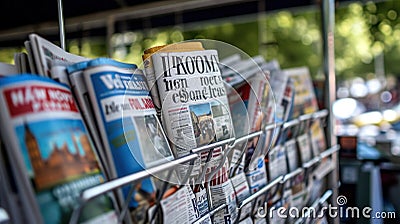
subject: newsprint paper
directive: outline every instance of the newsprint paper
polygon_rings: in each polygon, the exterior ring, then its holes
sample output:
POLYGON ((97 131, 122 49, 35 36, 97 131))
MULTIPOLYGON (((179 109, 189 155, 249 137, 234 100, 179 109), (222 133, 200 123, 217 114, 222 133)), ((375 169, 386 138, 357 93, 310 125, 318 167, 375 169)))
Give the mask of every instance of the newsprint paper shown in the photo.
MULTIPOLYGON (((232 138, 234 134, 226 92, 218 65, 219 62, 217 50, 200 50, 202 51, 157 53, 153 54, 152 58, 156 80, 162 105, 162 118, 164 127, 178 157, 187 155, 191 149, 206 145, 227 139, 232 138)), ((198 165, 193 172, 195 176, 198 165)))

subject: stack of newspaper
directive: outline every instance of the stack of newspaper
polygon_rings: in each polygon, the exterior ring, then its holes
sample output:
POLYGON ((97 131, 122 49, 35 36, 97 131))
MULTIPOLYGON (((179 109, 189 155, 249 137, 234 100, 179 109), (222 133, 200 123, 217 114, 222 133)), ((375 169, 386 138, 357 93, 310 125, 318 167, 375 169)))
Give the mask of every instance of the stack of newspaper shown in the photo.
MULTIPOLYGON (((138 172, 196 152, 200 157, 191 168, 188 164, 179 167, 178 172, 167 176, 163 173, 143 180, 133 186, 133 194, 129 199, 130 217, 123 220, 117 220, 117 214, 130 190, 127 186, 111 194, 105 194, 86 204, 79 222, 108 223, 124 222, 129 223, 266 223, 267 219, 256 216, 258 209, 265 205, 279 207, 291 206, 302 208, 321 190, 321 180, 312 177, 323 171, 323 163, 307 176, 302 171, 274 195, 264 194, 242 207, 238 214, 238 206, 270 181, 296 169, 326 148, 323 130, 319 121, 312 121, 310 130, 291 131, 278 128, 264 131, 267 125, 286 122, 301 115, 318 111, 308 68, 281 69, 277 61, 266 62, 261 56, 243 59, 240 55, 233 55, 220 61, 218 51, 214 49, 205 49, 202 42, 188 42, 150 48, 143 53, 144 69, 139 69, 136 65, 118 62, 107 58, 90 59, 68 53, 36 34, 31 34, 25 45, 27 53, 15 53, 15 65, 0 63, 0 145, 0 206, 8 212, 13 223, 66 223, 70 221, 72 211, 79 205, 79 196, 82 191, 104 182, 138 172), (229 145, 238 139, 260 131, 260 135, 229 145), (220 206, 225 206, 221 211, 209 213, 220 206), (198 150, 207 146, 210 150, 198 150)), ((280 219, 269 219, 269 223, 285 221, 280 219)))
MULTIPOLYGON (((104 182, 104 176, 95 151, 91 145, 89 135, 69 88, 48 78, 25 74, 0 78, 0 103, 2 110, 0 110, 1 130, 1 138, 4 144, 1 148, 0 159, 0 174, 2 186, 0 196, 4 201, 0 200, 11 213, 11 221, 17 223, 68 223, 73 211, 77 207, 80 194, 83 190, 104 182), (16 211, 24 211, 17 214, 16 211)), ((85 206, 84 214, 80 217, 79 222, 98 222, 103 221, 113 223, 117 222, 115 201, 111 195, 104 195, 97 198, 85 206)), ((4 69, 1 74, 5 75, 4 69)))
MULTIPOLYGON (((197 161, 191 174, 191 179, 194 183, 192 189, 198 198, 207 198, 207 192, 203 189, 206 187, 210 196, 209 204, 213 207, 228 203, 227 209, 218 213, 213 216, 213 222, 220 223, 230 219, 233 223, 236 218, 236 199, 231 181, 228 177, 229 163, 223 164, 220 170, 214 170, 222 164, 222 158, 225 154, 226 144, 218 145, 221 141, 235 138, 226 90, 219 67, 219 59, 217 50, 205 50, 200 42, 187 42, 152 48, 145 51, 143 56, 145 68, 145 72, 154 102, 158 104, 159 112, 158 112, 174 153, 178 158, 191 153, 194 149, 204 146, 215 144, 214 148, 201 154, 202 161, 197 161)), ((196 218, 203 223, 211 221, 208 214, 208 205, 202 206, 204 200, 198 200, 199 214, 204 214, 196 218)), ((171 220, 172 217, 164 216, 164 221, 171 220)), ((182 169, 183 174, 186 169, 182 169)))
MULTIPOLYGON (((2 139, 7 147, 1 149, 5 159, 12 165, 12 172, 9 176, 28 177, 18 181, 17 186, 24 189, 13 189, 24 193, 26 203, 21 203, 30 221, 61 222, 68 222, 72 211, 78 204, 80 192, 103 181, 113 179, 137 172, 174 159, 172 153, 157 117, 144 75, 136 65, 117 62, 113 60, 101 58, 92 60, 68 53, 36 34, 31 34, 26 44, 28 54, 16 54, 17 66, 5 65, 0 66, 2 75, 15 74, 25 70, 39 75, 26 75, 0 79, 2 108, 10 108, 0 112, 2 120, 2 139), (59 191, 60 196, 49 194, 59 191), (46 209, 49 205, 54 210, 46 209), (15 155, 9 152, 20 153, 15 155)), ((136 185, 129 205, 132 211, 134 222, 138 221, 143 222, 148 207, 155 203, 156 189, 160 183, 148 177, 136 185)), ((106 213, 104 209, 113 210, 114 205, 107 207, 103 206, 106 200, 99 198, 102 204, 98 202, 88 203, 82 215, 89 222, 96 215, 96 221, 117 222, 115 213, 106 213), (105 207, 101 210, 90 209, 91 204, 105 207)), ((116 200, 120 206, 125 198, 118 192, 116 200)), ((123 188, 124 194, 128 194, 128 188, 123 188)))

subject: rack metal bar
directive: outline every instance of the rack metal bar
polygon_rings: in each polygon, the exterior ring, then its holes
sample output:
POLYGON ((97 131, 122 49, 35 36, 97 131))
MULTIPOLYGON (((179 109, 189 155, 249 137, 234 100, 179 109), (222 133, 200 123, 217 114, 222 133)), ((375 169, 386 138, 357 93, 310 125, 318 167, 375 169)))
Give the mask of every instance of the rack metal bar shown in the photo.
POLYGON ((321 161, 321 160, 330 156, 336 152, 340 149, 340 146, 338 145, 336 145, 332 147, 323 152, 318 156, 316 156, 311 160, 305 163, 303 163, 302 167, 306 169, 307 169, 313 166, 321 161))
POLYGON ((65 35, 64 20, 63 11, 62 0, 57 0, 58 10, 58 16, 59 30, 60 42, 60 46, 64 51, 65 49, 65 35))
POLYGON ((329 112, 327 109, 323 109, 318 111, 314 113, 313 114, 313 119, 317 119, 324 118, 328 116, 329 112))
MULTIPOLYGON (((313 176, 317 178, 317 179, 321 179, 328 175, 330 173, 335 170, 335 167, 333 166, 333 162, 334 161, 330 160, 329 161, 323 164, 324 165, 324 169, 320 170, 318 170, 320 171, 313 176)), ((332 186, 331 188, 333 188, 332 186)))
POLYGON ((283 122, 278 122, 280 123, 274 123, 266 125, 265 129, 263 130, 268 131, 269 131, 273 129, 283 125, 283 122))
POLYGON ((299 124, 300 123, 299 119, 293 119, 289 121, 284 123, 282 129, 285 130, 289 128, 293 127, 299 124))
POLYGON ((122 222, 127 212, 129 207, 129 203, 133 194, 135 189, 135 188, 133 183, 130 187, 129 192, 126 197, 126 198, 122 207, 121 213, 119 214, 118 221, 119 223, 123 223, 122 222))
POLYGON ((81 199, 84 201, 88 201, 100 195, 108 192, 115 189, 136 181, 139 181, 154 174, 173 168, 178 165, 184 163, 191 161, 198 158, 198 155, 192 154, 166 163, 155 167, 150 168, 146 170, 126 176, 113 180, 104 183, 94 187, 86 190, 82 192, 81 199))
POLYGON ((275 186, 281 183, 281 182, 284 178, 284 176, 280 176, 278 177, 264 187, 244 200, 240 204, 238 207, 238 209, 241 209, 246 205, 255 199, 262 195, 275 186))
POLYGON ((208 145, 203 146, 198 148, 192 149, 192 152, 195 153, 200 153, 211 149, 225 144, 228 144, 235 141, 235 138, 231 138, 224 140, 208 145))
POLYGON ((309 161, 304 163, 303 166, 304 169, 308 169, 321 161, 321 159, 318 155, 317 157, 314 157, 313 159, 309 161))
POLYGON ((320 206, 321 205, 328 201, 328 199, 332 196, 333 192, 332 190, 327 190, 321 197, 319 201, 320 206))
POLYGON ((285 177, 283 178, 280 183, 282 184, 286 182, 296 176, 302 172, 303 172, 304 169, 302 168, 297 168, 297 169, 283 176, 285 177))
POLYGON ((307 121, 307 120, 311 120, 313 117, 314 113, 310 113, 312 114, 305 114, 298 117, 300 118, 298 118, 300 122, 307 121))
POLYGON ((320 153, 319 157, 322 159, 326 158, 332 155, 338 151, 339 151, 340 147, 339 145, 336 145, 332 146, 332 147, 328 149, 323 152, 320 153))
MULTIPOLYGON (((332 196, 333 192, 333 191, 329 189, 330 190, 326 190, 324 194, 320 197, 318 198, 312 203, 311 208, 317 213, 319 209, 318 210, 318 206, 320 206, 324 203, 332 196)), ((303 223, 304 219, 307 218, 313 218, 311 217, 310 216, 310 211, 312 211, 312 209, 308 209, 306 215, 305 213, 304 217, 300 217, 300 218, 296 220, 295 224, 298 224, 303 223)))
POLYGON ((226 209, 224 208, 228 205, 225 204, 223 204, 213 209, 209 212, 209 215, 212 216, 218 212, 223 209, 226 209))
MULTIPOLYGON (((228 155, 233 148, 234 147, 225 147, 228 149, 224 149, 222 153, 223 153, 223 156, 218 166, 210 173, 208 177, 207 182, 210 182, 212 179, 218 172, 223 166, 228 155)), ((207 163, 205 168, 206 170, 207 165, 207 163)), ((210 153, 211 155, 211 152, 210 153)))
POLYGON ((264 132, 262 131, 256 131, 258 132, 254 132, 249 134, 248 135, 237 138, 232 145, 233 146, 234 146, 239 143, 245 141, 249 139, 251 139, 255 137, 259 136, 264 132))

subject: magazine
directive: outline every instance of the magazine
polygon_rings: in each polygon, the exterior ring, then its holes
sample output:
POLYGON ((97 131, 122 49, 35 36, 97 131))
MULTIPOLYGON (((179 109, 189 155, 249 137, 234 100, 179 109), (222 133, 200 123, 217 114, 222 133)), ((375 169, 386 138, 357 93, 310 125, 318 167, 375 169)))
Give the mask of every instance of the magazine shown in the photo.
POLYGON ((249 185, 250 190, 251 194, 252 194, 256 192, 266 185, 267 185, 267 176, 266 169, 264 161, 264 156, 262 155, 258 157, 255 157, 251 164, 249 166, 248 170, 246 170, 246 178, 249 185))
POLYGON ((268 166, 269 176, 270 180, 273 180, 278 177, 287 173, 287 168, 285 148, 281 145, 278 145, 273 148, 270 151, 268 155, 268 166))
POLYGON ((55 61, 51 61, 50 74, 50 78, 60 83, 63 83, 69 86, 71 86, 68 75, 67 68, 69 66, 75 63, 73 63, 65 61, 53 60, 55 61))
MULTIPOLYGON (((292 117, 290 112, 292 111, 293 103, 292 99, 293 99, 294 92, 292 86, 293 80, 281 70, 276 70, 271 73, 270 81, 272 90, 274 95, 276 106, 275 121, 279 122, 283 122, 287 121, 292 117)), ((298 96, 294 96, 295 99, 298 96)))
MULTIPOLYGON (((144 170, 144 169, 156 166, 173 159, 173 156, 155 111, 144 76, 141 71, 135 65, 118 62, 111 59, 99 58, 88 62, 87 68, 83 72, 85 81, 96 120, 99 129, 99 133, 105 150, 106 157, 113 158, 108 165, 111 169, 115 167, 115 170, 111 170, 112 178, 120 177, 144 170)), ((138 203, 137 198, 141 198, 148 199, 148 205, 154 204, 155 188, 150 178, 147 178, 138 184, 130 202, 130 208, 136 208, 143 205, 138 203)), ((128 188, 123 188, 124 194, 128 194, 128 188)))
POLYGON ((25 48, 27 52, 27 57, 28 61, 29 69, 32 74, 38 74, 38 72, 35 63, 32 48, 31 42, 29 41, 25 41, 24 44, 25 48))
POLYGON ((262 127, 263 118, 267 108, 262 106, 268 105, 270 93, 269 85, 267 79, 264 74, 259 72, 251 76, 247 80, 237 87, 229 89, 228 98, 230 106, 232 117, 233 123, 236 137, 244 136, 252 132, 259 131, 262 127))
POLYGON ((36 34, 30 34, 29 37, 31 50, 27 52, 32 54, 33 58, 38 74, 42 76, 51 77, 51 73, 50 71, 53 61, 65 61, 70 63, 74 63, 87 60, 89 59, 80 56, 69 53, 47 40, 43 38, 36 34))
POLYGON ((284 143, 284 146, 287 158, 287 162, 289 170, 287 171, 291 172, 297 169, 299 166, 298 161, 299 163, 299 159, 296 141, 295 139, 290 139, 284 143))
POLYGON ((105 168, 105 174, 108 180, 114 175, 111 174, 112 167, 107 167, 113 164, 112 158, 107 157, 104 147, 99 134, 100 133, 98 127, 94 113, 90 101, 89 96, 85 82, 83 72, 87 67, 88 61, 84 61, 70 65, 66 68, 68 75, 68 83, 70 84, 73 94, 83 118, 88 129, 89 133, 97 151, 100 160, 105 168))
POLYGON ((299 117, 300 115, 307 114, 314 112, 318 110, 318 106, 314 91, 312 90, 314 89, 312 84, 311 77, 309 71, 307 67, 301 67, 297 68, 293 68, 287 69, 282 70, 284 76, 294 79, 293 80, 295 88, 295 95, 293 113, 293 117, 299 117))
MULTIPOLYGON (((250 191, 246 178, 245 174, 243 172, 231 178, 231 180, 233 187, 235 191, 236 199, 238 204, 242 203, 244 200, 250 196, 250 191)), ((242 208, 241 208, 239 220, 242 220, 251 214, 252 208, 252 203, 248 203, 247 205, 242 208)))
MULTIPOLYGON (((224 81, 226 81, 229 85, 234 86, 241 85, 242 83, 247 81, 251 77, 255 74, 259 73, 262 71, 260 67, 262 65, 266 63, 264 59, 261 55, 259 55, 254 57, 239 61, 239 62, 231 64, 229 61, 232 60, 231 58, 225 59, 224 62, 228 62, 229 66, 230 67, 224 66, 223 69, 224 69, 222 74, 223 74, 224 81)), ((236 56, 231 56, 234 57, 236 56)))
MULTIPOLYGON (((293 109, 293 117, 297 117, 303 114, 307 114, 312 113, 318 111, 318 103, 315 95, 314 88, 311 78, 310 73, 307 67, 301 67, 288 69, 283 70, 284 75, 293 79, 294 83, 295 93, 293 109)), ((314 148, 318 148, 315 151, 316 154, 326 149, 326 141, 324 133, 320 120, 315 120, 311 125, 310 129, 312 134, 312 143, 314 148)))
POLYGON ((309 135, 306 133, 297 137, 296 141, 297 141, 300 158, 301 163, 305 163, 311 160, 312 158, 312 152, 310 140, 309 135))
POLYGON ((15 176, 12 171, 10 163, 9 157, 6 153, 4 145, 0 141, 0 182, 2 185, 0 189, 0 209, 3 208, 8 215, 9 223, 27 223, 29 219, 28 217, 29 211, 21 215, 21 210, 29 208, 29 204, 21 204, 24 198, 21 198, 21 194, 18 194, 18 189, 16 189, 16 183, 15 176))
POLYGON ((26 73, 28 72, 26 71, 22 72, 22 64, 21 66, 22 60, 23 55, 22 57, 22 55, 26 53, 19 52, 18 53, 14 53, 14 64, 16 72, 16 73, 13 74, 19 73, 17 74, 26 73))
MULTIPOLYGON (((23 75, 0 79, 0 107, 9 109, 0 110, 2 128, 1 137, 7 147, 7 153, 10 157, 10 162, 14 173, 19 174, 16 179, 17 185, 26 205, 31 207, 24 212, 32 211, 33 215, 28 216, 31 222, 58 223, 68 223, 73 209, 78 206, 80 192, 86 189, 99 184, 104 181, 98 162, 79 112, 74 102, 71 92, 68 88, 49 79, 28 75, 23 75)), ((117 218, 113 206, 113 202, 108 195, 103 195, 86 204, 84 212, 80 217, 80 222, 89 222, 101 219, 111 223, 117 223, 117 218)))

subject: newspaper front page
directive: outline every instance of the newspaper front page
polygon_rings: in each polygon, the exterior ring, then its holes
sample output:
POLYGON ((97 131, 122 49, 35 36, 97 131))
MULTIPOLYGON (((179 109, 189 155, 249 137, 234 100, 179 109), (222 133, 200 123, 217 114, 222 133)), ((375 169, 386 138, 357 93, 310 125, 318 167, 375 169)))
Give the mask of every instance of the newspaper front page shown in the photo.
POLYGON ((217 51, 213 50, 207 50, 203 51, 166 53, 157 53, 152 56, 156 74, 162 74, 162 76, 157 82, 163 106, 163 116, 166 124, 166 129, 172 141, 179 147, 178 154, 180 156, 187 154, 187 150, 214 142, 219 141, 233 137, 232 125, 225 88, 218 67, 218 58, 217 51))
MULTIPOLYGON (((229 139, 234 137, 232 122, 225 88, 218 65, 219 61, 217 51, 215 50, 205 50, 201 51, 181 52, 157 53, 152 55, 152 60, 157 80, 156 80, 162 106, 162 114, 163 124, 175 152, 178 157, 187 155, 191 149, 217 142, 223 140, 229 139)), ((195 166, 192 174, 195 175, 199 173, 200 166, 195 166)))
MULTIPOLYGON (((104 179, 80 114, 75 103, 71 92, 66 86, 49 79, 30 75, 23 75, 0 79, 0 106, 5 109, 0 110, 2 130, 7 130, 0 133, 7 146, 7 153, 14 159, 10 162, 13 170, 21 174, 17 178, 18 186, 25 196, 23 203, 33 206, 24 212, 35 211, 36 203, 40 211, 41 219, 46 223, 68 223, 73 209, 77 207, 80 194, 83 190, 102 183, 104 179), (31 195, 37 200, 34 204, 29 204, 31 195)), ((117 223, 117 218, 113 208, 113 202, 108 196, 104 195, 87 204, 79 222, 89 222, 101 219, 111 223, 117 223)), ((35 217, 31 217, 31 222, 36 222, 35 217)))
MULTIPOLYGON (((84 78, 88 91, 105 150, 109 158, 113 158, 113 164, 108 166, 116 169, 113 178, 125 176, 163 163, 173 159, 172 153, 160 124, 157 118, 153 103, 150 97, 144 75, 134 65, 117 62, 110 59, 100 58, 89 62, 88 68, 84 70, 84 78)), ((137 199, 147 199, 149 205, 154 200, 155 194, 155 187, 149 177, 138 184, 130 202, 130 208, 136 208, 141 205, 137 199)), ((129 189, 127 187, 122 189, 127 194, 129 189)))
POLYGON ((166 198, 161 201, 161 206, 163 213, 163 223, 179 224, 184 223, 192 223, 197 220, 200 216, 197 205, 196 198, 192 190, 188 185, 184 185, 177 191, 172 195, 166 198))

